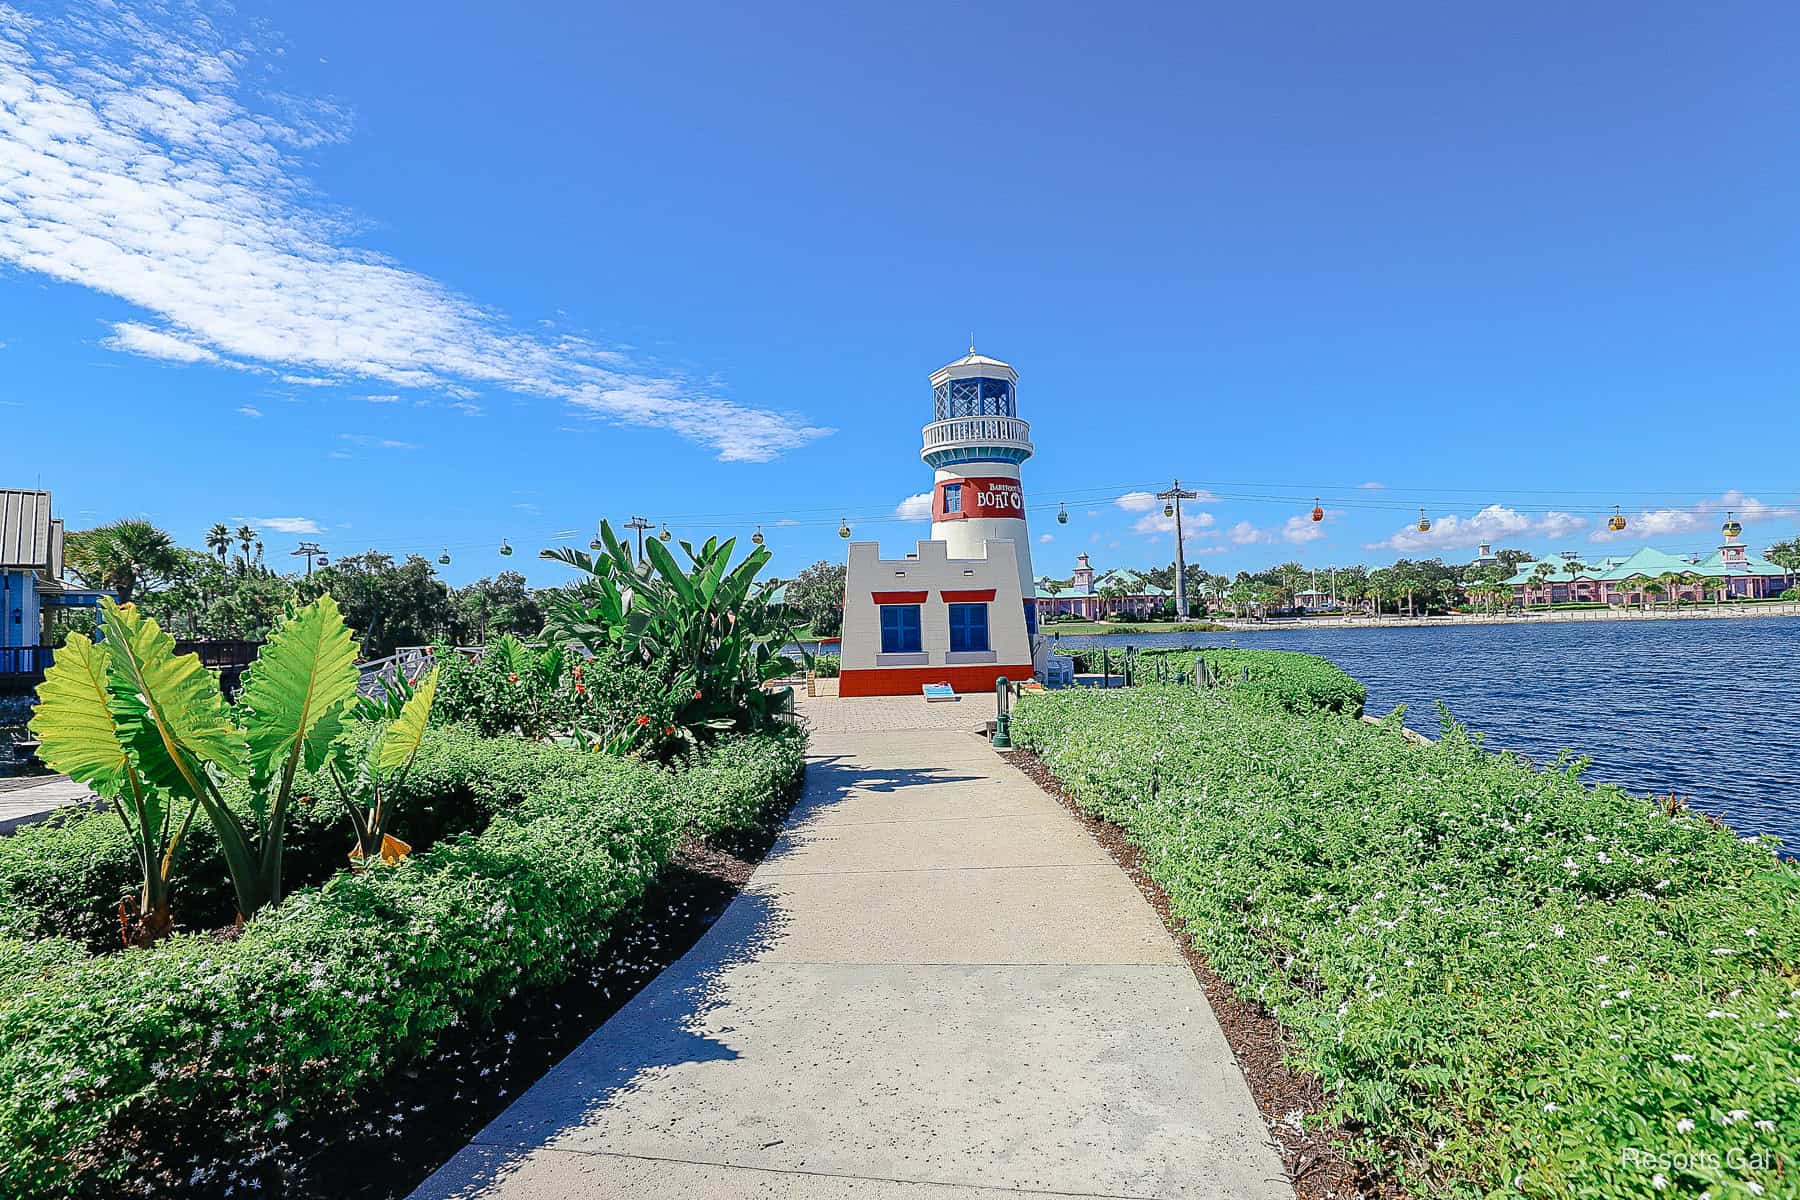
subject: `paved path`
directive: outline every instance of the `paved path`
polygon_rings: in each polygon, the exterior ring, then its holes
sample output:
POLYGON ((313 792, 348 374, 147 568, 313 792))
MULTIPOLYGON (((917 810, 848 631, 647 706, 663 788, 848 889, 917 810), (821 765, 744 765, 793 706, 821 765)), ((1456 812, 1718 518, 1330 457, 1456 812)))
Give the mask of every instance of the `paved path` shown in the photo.
POLYGON ((1119 869, 1070 816, 967 730, 991 714, 991 701, 929 706, 908 700, 815 700, 802 708, 815 727, 806 791, 782 837, 743 893, 701 942, 532 1088, 414 1194, 417 1200, 480 1196, 532 1200, 628 1195, 637 1200, 796 1196, 968 1200, 1000 1194, 1293 1200, 1280 1163, 1203 993, 1156 916, 1119 869))
POLYGON ((94 801, 95 797, 85 785, 75 783, 64 776, 51 776, 38 783, 0 791, 0 834, 9 833, 20 826, 34 822, 61 808, 74 804, 94 801))

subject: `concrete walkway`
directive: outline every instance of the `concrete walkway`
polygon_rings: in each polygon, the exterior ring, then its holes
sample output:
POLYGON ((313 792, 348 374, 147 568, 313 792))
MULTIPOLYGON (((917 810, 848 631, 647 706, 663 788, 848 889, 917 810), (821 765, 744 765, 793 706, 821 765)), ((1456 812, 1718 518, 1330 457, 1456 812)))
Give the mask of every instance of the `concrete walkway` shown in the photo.
POLYGON ((97 799, 86 786, 76 783, 64 776, 48 776, 41 782, 35 782, 27 786, 9 788, 0 792, 0 834, 6 834, 21 826, 43 819, 59 809, 75 804, 92 803, 97 799))
POLYGON ((628 1195, 637 1200, 791 1196, 963 1200, 1009 1192, 1029 1195, 1293 1199, 1280 1162, 1204 994, 1149 905, 1076 821, 969 731, 992 713, 991 699, 927 707, 921 700, 813 700, 802 709, 815 727, 806 791, 782 837, 743 893, 702 941, 533 1087, 413 1195, 421 1200, 479 1196, 537 1200, 628 1195))

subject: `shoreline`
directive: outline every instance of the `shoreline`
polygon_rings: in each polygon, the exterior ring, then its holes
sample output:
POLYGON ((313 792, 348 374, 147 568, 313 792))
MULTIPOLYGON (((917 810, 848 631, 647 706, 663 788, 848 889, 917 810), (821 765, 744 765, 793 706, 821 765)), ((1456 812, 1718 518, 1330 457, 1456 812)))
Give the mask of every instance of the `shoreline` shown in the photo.
MULTIPOLYGON (((1746 606, 1697 607, 1664 612, 1589 610, 1558 610, 1521 614, 1458 614, 1412 617, 1407 616, 1290 618, 1262 621, 1228 618, 1216 621, 1234 633, 1288 629, 1333 629, 1439 627, 1453 625, 1503 625, 1557 623, 1584 621, 1645 621, 1700 620, 1800 616, 1800 602, 1746 606)), ((1129 633, 1127 628, 1115 632, 1129 633)))

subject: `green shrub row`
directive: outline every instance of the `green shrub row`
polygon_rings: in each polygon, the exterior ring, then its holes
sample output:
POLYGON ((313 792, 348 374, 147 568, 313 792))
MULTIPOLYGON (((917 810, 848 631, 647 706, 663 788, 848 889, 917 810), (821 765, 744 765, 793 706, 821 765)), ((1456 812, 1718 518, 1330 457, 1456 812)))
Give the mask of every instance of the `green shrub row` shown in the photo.
POLYGON ((1293 713, 1252 692, 1169 687, 1048 693, 1022 699, 1012 726, 1019 743, 1037 752, 1083 806, 1124 828, 1213 967, 1242 993, 1265 1002, 1292 1033, 1299 1065, 1321 1078, 1334 1116, 1364 1124, 1369 1158, 1398 1143, 1394 1159, 1420 1190, 1442 1194, 1604 1197, 1794 1195, 1800 1089, 1800 872, 1759 843, 1691 814, 1670 815, 1613 787, 1585 787, 1573 761, 1540 772, 1513 756, 1491 754, 1449 721, 1435 746, 1404 743, 1394 719, 1375 727, 1336 712, 1293 713))
MULTIPOLYGON (((26 937, 61 936, 97 950, 116 948, 121 940, 115 908, 122 894, 137 889, 139 875, 128 836, 113 812, 80 809, 0 838, 0 932, 26 937)), ((553 777, 586 763, 588 756, 513 739, 488 739, 457 729, 432 729, 396 798, 392 833, 420 850, 447 834, 478 828, 553 777)), ((344 868, 355 837, 336 788, 326 778, 301 772, 295 791, 307 800, 290 813, 283 872, 294 886, 317 882, 344 868)), ((198 815, 182 840, 173 877, 177 920, 187 928, 211 928, 231 921, 234 911, 233 893, 214 827, 198 815)), ((234 803, 243 803, 242 787, 227 792, 234 803)))
MULTIPOLYGON (((1300 712, 1316 709, 1326 709, 1360 717, 1367 695, 1364 685, 1323 657, 1296 652, 1255 649, 1208 648, 1193 653, 1192 660, 1204 660, 1215 678, 1235 689, 1266 696, 1281 707, 1300 712)), ((1186 669, 1191 672, 1197 669, 1190 661, 1186 669)))
POLYGON ((336 1103, 400 1065, 427 1055, 444 1028, 484 1019, 519 988, 554 983, 604 942, 619 911, 643 892, 690 828, 722 828, 792 787, 801 768, 801 737, 790 732, 733 739, 675 771, 629 760, 442 731, 433 735, 434 753, 456 759, 437 778, 496 811, 481 833, 454 833, 395 867, 335 875, 321 887, 299 891, 247 923, 235 939, 183 933, 145 949, 90 956, 69 940, 0 938, 0 1196, 58 1194, 101 1135, 173 1120, 207 1122, 241 1134, 282 1126, 299 1115, 336 1103))

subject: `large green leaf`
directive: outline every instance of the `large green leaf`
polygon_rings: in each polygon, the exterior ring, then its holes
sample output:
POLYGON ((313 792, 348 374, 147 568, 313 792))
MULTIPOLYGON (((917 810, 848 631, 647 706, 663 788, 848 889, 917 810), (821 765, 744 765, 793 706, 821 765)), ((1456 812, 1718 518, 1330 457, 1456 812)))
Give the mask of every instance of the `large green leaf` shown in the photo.
POLYGON ((59 651, 38 690, 39 700, 29 727, 40 743, 38 756, 45 764, 109 798, 118 798, 125 790, 129 761, 110 707, 106 655, 85 636, 73 633, 59 651))
POLYGON ((284 780, 291 779, 297 764, 317 771, 341 727, 343 712, 355 701, 359 679, 355 642, 332 595, 324 594, 292 615, 274 632, 246 677, 239 704, 245 718, 252 781, 259 789, 278 773, 284 780))
POLYGON ((374 765, 378 770, 389 771, 409 765, 420 746, 428 723, 438 681, 438 668, 434 668, 417 686, 414 694, 406 703, 399 717, 390 724, 374 752, 374 765))
POLYGON ((112 708, 123 743, 145 780, 195 797, 203 791, 201 762, 211 763, 233 777, 244 777, 246 770, 243 734, 233 726, 217 682, 194 655, 175 656, 173 638, 133 606, 101 601, 112 708))

